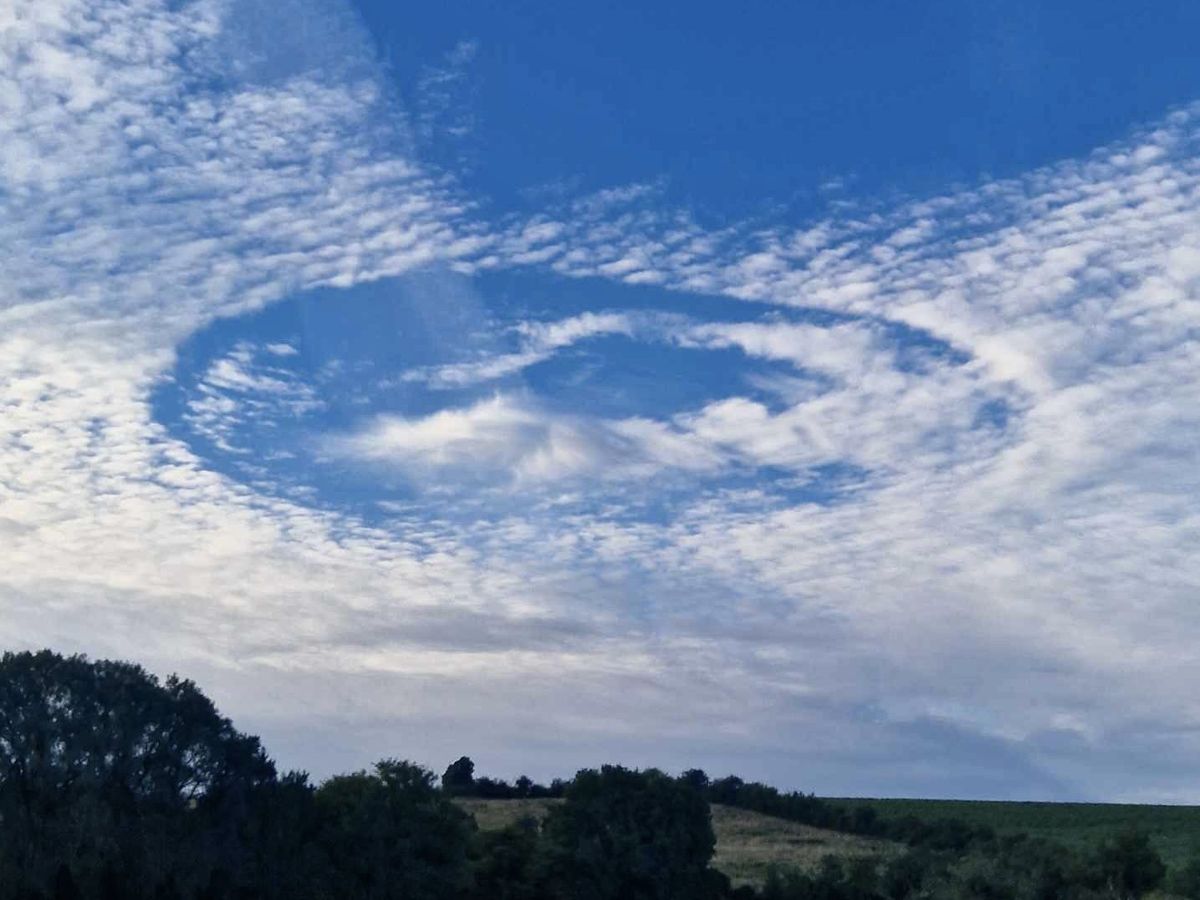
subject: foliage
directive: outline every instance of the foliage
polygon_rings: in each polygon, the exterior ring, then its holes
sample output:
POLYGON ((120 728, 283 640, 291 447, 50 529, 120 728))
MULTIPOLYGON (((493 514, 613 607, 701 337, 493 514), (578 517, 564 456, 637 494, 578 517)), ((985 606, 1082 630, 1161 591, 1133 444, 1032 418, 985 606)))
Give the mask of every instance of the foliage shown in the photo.
POLYGON ((656 770, 636 771, 617 766, 605 766, 598 770, 581 770, 566 791, 564 803, 551 809, 544 825, 549 878, 559 897, 583 900, 691 900, 719 896, 723 889, 720 878, 709 867, 715 844, 707 803, 697 790, 656 770))
MULTIPOLYGON (((730 777, 713 780, 696 768, 676 777, 608 765, 544 787, 523 776, 514 783, 475 775, 474 763, 465 755, 447 767, 439 790, 433 772, 409 761, 384 760, 370 770, 335 777, 314 788, 303 773, 278 774, 256 738, 240 733, 191 682, 174 677, 161 682, 136 665, 42 652, 0 656, 0 900, 499 900, 1011 900, 1136 900, 1163 884, 1168 871, 1146 831, 1112 828, 1090 848, 1017 833, 975 816, 922 816, 916 807, 828 801, 730 777), (857 840, 857 853, 825 858, 815 869, 772 869, 760 891, 746 884, 735 889, 711 865, 715 846, 710 800, 810 826, 903 841, 910 849, 901 855, 891 843, 857 840), (544 823, 529 819, 483 834, 459 804, 487 804, 486 798, 513 798, 519 809, 546 808, 544 823)), ((1171 871, 1167 885, 1182 896, 1200 899, 1200 858, 1171 871)))
POLYGON ((1110 895, 1122 899, 1139 897, 1158 887, 1165 878, 1166 868, 1161 859, 1150 844, 1148 836, 1133 830, 1127 830, 1103 842, 1094 855, 1094 867, 1102 876, 1105 888, 1110 895))
POLYGON ((506 799, 559 798, 565 793, 566 783, 556 778, 549 787, 535 783, 526 776, 520 776, 512 785, 501 779, 486 777, 474 778, 475 764, 469 757, 463 756, 448 766, 441 778, 441 788, 448 795, 456 797, 469 797, 483 799, 506 799))
POLYGON ((1200 900, 1200 856, 1193 856, 1187 862, 1170 873, 1167 883, 1168 891, 1173 894, 1195 900, 1200 900))
POLYGON ((451 795, 469 795, 475 783, 474 774, 475 764, 468 756, 462 756, 447 767, 441 778, 441 786, 443 791, 451 795))
POLYGON ((242 832, 264 790, 276 782, 276 772, 256 738, 239 734, 192 682, 172 677, 161 683, 135 664, 88 661, 82 656, 63 657, 45 650, 39 653, 5 653, 0 665, 0 898, 117 890, 118 880, 126 898, 202 890, 212 883, 236 882, 245 850, 242 832))
POLYGON ((475 879, 472 897, 482 900, 545 900, 550 896, 543 865, 538 822, 532 819, 524 819, 513 825, 482 834, 474 873, 475 879))
POLYGON ((473 827, 467 815, 436 790, 432 772, 405 761, 387 760, 378 763, 372 773, 362 772, 331 778, 318 789, 315 799, 321 822, 319 844, 329 864, 324 895, 334 900, 433 900, 460 895, 469 885, 467 850, 473 827))
POLYGON ((1148 835, 1153 846, 1171 869, 1181 868, 1196 855, 1197 837, 1200 833, 1200 806, 1181 806, 1087 803, 840 798, 824 800, 828 804, 852 811, 865 807, 874 809, 880 819, 891 821, 907 817, 926 822, 942 819, 957 819, 969 825, 988 828, 1000 835, 1026 834, 1051 840, 1080 852, 1086 852, 1125 831, 1134 830, 1148 835))

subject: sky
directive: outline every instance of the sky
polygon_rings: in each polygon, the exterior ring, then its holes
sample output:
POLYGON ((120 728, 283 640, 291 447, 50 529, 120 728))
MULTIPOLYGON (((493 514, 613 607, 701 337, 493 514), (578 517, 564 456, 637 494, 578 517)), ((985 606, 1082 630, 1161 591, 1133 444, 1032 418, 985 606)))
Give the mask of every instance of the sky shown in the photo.
POLYGON ((464 753, 487 775, 547 779, 603 762, 727 773, 819 794, 1200 803, 1200 120, 1199 6, 1189 2, 887 2, 576 4, 474 0, 412 5, 369 0, 6 0, 0 21, 0 645, 122 658, 193 678, 241 728, 260 735, 281 766, 325 776, 393 755, 441 768, 464 753))

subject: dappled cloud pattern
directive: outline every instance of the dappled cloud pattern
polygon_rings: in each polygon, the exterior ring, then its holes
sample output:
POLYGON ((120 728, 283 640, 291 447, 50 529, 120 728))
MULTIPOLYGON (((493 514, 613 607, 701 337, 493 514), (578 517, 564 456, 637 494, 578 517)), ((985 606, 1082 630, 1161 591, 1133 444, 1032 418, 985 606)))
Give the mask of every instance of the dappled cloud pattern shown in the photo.
POLYGON ((824 221, 707 228, 644 185, 573 199, 531 217, 496 213, 422 160, 348 12, 313 5, 335 38, 319 40, 247 16, 238 4, 40 0, 0 12, 0 410, 0 618, 6 643, 118 655, 201 675, 229 711, 314 771, 346 768, 407 736, 406 756, 442 758, 484 736, 516 760, 521 739, 540 727, 547 759, 721 760, 753 757, 785 787, 800 772, 830 791, 888 783, 901 792, 949 791, 984 763, 1009 773, 988 791, 1164 799, 1196 772, 1196 586, 1200 584, 1200 173, 1197 112, 1179 109, 1120 144, 1013 179, 878 208, 845 207, 824 221), (428 274, 473 287, 488 313, 487 279, 511 272, 570 296, 574 285, 611 283, 611 300, 502 320, 503 341, 401 366, 390 375, 425 407, 367 406, 362 415, 323 421, 329 398, 285 334, 258 343, 236 335, 200 369, 178 367, 188 340, 315 291, 347 294, 428 274), (536 380, 537 369, 614 342, 739 359, 738 389, 660 409, 567 409, 536 380), (318 424, 292 452, 396 479, 390 507, 368 516, 238 441, 263 420, 318 424), (248 27, 286 32, 279 58, 249 52, 248 27), (321 723, 339 736, 318 749, 298 736, 321 723), (156 402, 173 385, 188 388, 169 417, 156 402), (639 506, 660 484, 672 502, 652 512, 639 506), (654 290, 654 310, 623 298, 654 290))

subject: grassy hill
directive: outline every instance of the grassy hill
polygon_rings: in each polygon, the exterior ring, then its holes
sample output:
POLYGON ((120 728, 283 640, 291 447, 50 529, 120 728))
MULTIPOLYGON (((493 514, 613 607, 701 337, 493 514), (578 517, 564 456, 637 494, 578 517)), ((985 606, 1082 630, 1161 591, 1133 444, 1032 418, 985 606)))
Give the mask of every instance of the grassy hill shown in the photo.
POLYGON ((735 885, 747 883, 761 886, 770 864, 813 870, 824 856, 833 855, 843 859, 871 856, 886 858, 903 851, 903 846, 894 843, 816 828, 732 807, 712 805, 712 817, 717 843, 713 866, 728 876, 735 885))
MULTIPOLYGON (((850 807, 870 805, 886 818, 911 815, 928 820, 952 818, 993 827, 998 833, 1024 833, 1045 837, 1082 850, 1093 848, 1102 840, 1130 827, 1146 832, 1169 867, 1175 869, 1200 853, 1200 807, 1028 802, 845 798, 830 798, 833 802, 850 807)), ((865 856, 887 857, 902 850, 901 845, 812 827, 731 807, 713 805, 712 814, 717 843, 714 865, 737 883, 761 884, 770 864, 812 869, 825 854, 846 858, 865 856)), ((481 830, 496 830, 528 816, 540 819, 555 800, 489 800, 462 798, 458 802, 474 816, 481 830)))
POLYGON ((1110 836, 1130 827, 1147 833, 1169 867, 1176 868, 1200 853, 1200 807, 1186 806, 989 801, 841 798, 830 798, 832 802, 847 806, 872 806, 885 818, 911 815, 924 819, 955 818, 971 823, 989 825, 999 833, 1023 833, 1052 839, 1077 849, 1089 849, 1110 836))
MULTIPOLYGON (((813 869, 826 854, 849 858, 868 856, 887 857, 903 849, 897 844, 807 826, 744 810, 713 804, 712 816, 717 842, 714 867, 729 876, 734 884, 762 885, 768 868, 771 864, 813 869)), ((530 816, 540 819, 556 800, 492 800, 460 798, 457 802, 475 817, 476 822, 481 831, 499 829, 530 816)))

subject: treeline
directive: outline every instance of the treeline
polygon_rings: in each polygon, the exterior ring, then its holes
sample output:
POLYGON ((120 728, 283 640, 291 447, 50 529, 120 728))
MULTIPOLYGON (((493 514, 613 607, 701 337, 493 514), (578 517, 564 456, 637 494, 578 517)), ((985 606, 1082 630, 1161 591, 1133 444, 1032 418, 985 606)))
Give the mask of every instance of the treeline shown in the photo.
POLYGON ((543 788, 523 778, 515 785, 475 778, 468 760, 453 764, 443 787, 431 771, 408 761, 392 760, 315 785, 302 773, 279 773, 256 737, 239 733, 192 682, 173 677, 161 682, 134 664, 69 657, 47 651, 0 656, 0 900, 610 900, 720 900, 729 894, 729 882, 709 866, 715 843, 707 803, 700 792, 662 773, 607 766, 543 788), (482 835, 455 799, 456 790, 562 796, 544 820, 482 835))
MULTIPOLYGON (((696 769, 678 776, 606 765, 548 785, 476 777, 468 757, 453 762, 440 779, 420 765, 396 759, 315 785, 302 773, 279 773, 255 737, 239 733, 192 682, 171 677, 162 683, 136 665, 42 652, 0 656, 0 900, 919 900, 1132 900, 1163 883, 1164 866, 1143 836, 1127 835, 1083 855, 1049 842, 963 831, 958 826, 897 824, 819 800, 733 779, 713 781, 696 769), (709 802, 725 803, 803 822, 879 836, 901 836, 911 847, 901 855, 847 862, 829 859, 815 872, 775 870, 762 888, 734 887, 711 864, 715 846, 709 802), (481 833, 455 797, 559 797, 541 820, 531 818, 500 831, 481 833)), ((1172 886, 1193 897, 1188 876, 1200 887, 1200 866, 1192 866, 1172 886)))
POLYGON ((448 766, 441 778, 441 789, 450 796, 484 799, 555 799, 564 797, 568 784, 565 780, 556 778, 548 786, 535 783, 526 776, 520 776, 511 784, 501 779, 474 776, 475 764, 469 757, 463 756, 448 766))

